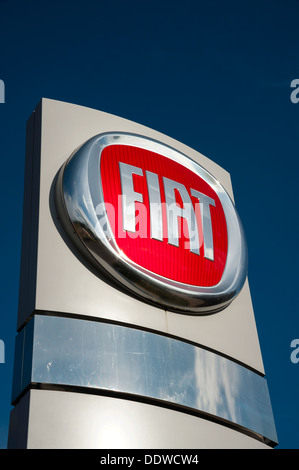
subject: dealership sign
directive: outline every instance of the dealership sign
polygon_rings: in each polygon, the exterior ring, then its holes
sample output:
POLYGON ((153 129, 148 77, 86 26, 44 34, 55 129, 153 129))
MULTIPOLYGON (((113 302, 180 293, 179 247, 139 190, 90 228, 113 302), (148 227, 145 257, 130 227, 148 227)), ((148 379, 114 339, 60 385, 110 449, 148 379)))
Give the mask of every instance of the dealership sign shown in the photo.
POLYGON ((243 286, 247 272, 247 251, 242 226, 232 201, 222 186, 213 176, 197 163, 176 150, 161 143, 142 136, 117 132, 98 135, 89 140, 70 157, 59 173, 56 186, 57 208, 62 224, 83 255, 103 274, 119 287, 138 298, 170 310, 192 314, 213 313, 222 309, 232 301, 243 286))

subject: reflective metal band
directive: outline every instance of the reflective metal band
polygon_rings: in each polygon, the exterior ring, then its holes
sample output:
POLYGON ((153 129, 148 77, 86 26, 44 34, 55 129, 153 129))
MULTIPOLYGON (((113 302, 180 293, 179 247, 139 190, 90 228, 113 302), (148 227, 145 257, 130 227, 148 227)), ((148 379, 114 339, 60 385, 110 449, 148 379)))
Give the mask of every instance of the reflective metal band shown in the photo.
POLYGON ((92 391, 118 392, 148 399, 159 400, 160 405, 186 407, 187 411, 206 413, 220 423, 225 422, 241 431, 259 435, 261 439, 272 445, 278 443, 266 379, 251 370, 215 353, 177 339, 150 332, 118 325, 94 321, 42 315, 35 315, 18 336, 16 351, 16 364, 22 365, 18 372, 15 367, 13 394, 14 402, 30 383, 38 383, 65 386, 86 387, 92 391))

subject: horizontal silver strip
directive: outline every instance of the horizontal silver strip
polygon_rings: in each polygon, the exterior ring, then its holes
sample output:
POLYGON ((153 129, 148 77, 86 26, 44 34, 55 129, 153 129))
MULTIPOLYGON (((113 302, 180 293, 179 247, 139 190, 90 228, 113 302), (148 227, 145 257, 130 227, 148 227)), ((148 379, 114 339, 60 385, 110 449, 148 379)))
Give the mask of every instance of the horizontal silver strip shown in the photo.
POLYGON ((68 386, 87 387, 91 389, 125 393, 160 401, 162 403, 183 406, 195 411, 206 413, 222 422, 224 420, 244 432, 249 431, 260 436, 262 440, 273 444, 278 443, 266 379, 245 367, 215 353, 177 339, 150 332, 118 325, 85 320, 43 315, 36 315, 19 334, 16 344, 16 362, 20 367, 15 369, 13 400, 15 400, 30 383, 56 384, 68 386))

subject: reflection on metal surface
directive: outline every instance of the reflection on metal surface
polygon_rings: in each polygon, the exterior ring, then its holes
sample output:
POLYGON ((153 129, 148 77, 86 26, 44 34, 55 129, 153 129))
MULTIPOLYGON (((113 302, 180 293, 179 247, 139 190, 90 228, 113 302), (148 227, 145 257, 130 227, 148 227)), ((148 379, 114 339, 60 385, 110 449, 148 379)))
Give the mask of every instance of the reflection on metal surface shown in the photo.
MULTIPOLYGON (((226 307, 241 290, 247 275, 247 248, 242 226, 233 203, 224 189, 214 177, 194 161, 175 150, 161 143, 141 136, 122 133, 109 133, 92 137, 65 164, 58 175, 56 187, 56 200, 58 213, 66 231, 79 249, 98 269, 109 275, 131 294, 169 310, 193 314, 214 313, 226 307), (218 199, 215 206, 215 200, 192 186, 192 196, 196 197, 201 213, 201 237, 205 240, 198 240, 198 229, 193 212, 187 217, 187 210, 179 207, 175 200, 170 205, 175 187, 168 189, 169 182, 175 183, 180 176, 173 181, 162 174, 158 162, 163 162, 163 168, 175 168, 176 174, 190 174, 196 186, 202 186, 218 199), (151 244, 136 245, 136 238, 133 252, 153 260, 156 255, 159 270, 152 267, 154 261, 143 263, 129 257, 123 244, 125 237, 135 232, 135 208, 137 204, 144 210, 151 212, 140 219, 142 227, 147 219, 151 225, 151 236, 145 237, 151 244), (119 161, 109 172, 102 177, 103 154, 112 148, 125 150, 115 150, 116 154, 123 152, 122 156, 134 154, 137 166, 119 161), (192 262, 186 249, 178 248, 178 219, 185 217, 192 235, 190 243, 192 262), (161 195, 157 177, 166 184, 165 193, 167 214, 168 244, 162 233, 161 195), (123 202, 121 211, 104 199, 104 181, 109 180, 109 190, 123 202), (178 272, 181 277, 185 271, 189 273, 186 281, 172 278, 165 267, 174 263, 178 265, 169 272, 178 272), (133 184, 132 176, 148 182, 149 187, 142 194, 133 184), (191 282, 192 277, 202 276, 202 282, 211 279, 212 269, 218 269, 214 282, 207 284, 197 281, 191 282), (212 235, 210 209, 218 211, 213 221, 219 224, 212 235), (126 231, 117 238, 113 229, 120 226, 126 231), (111 220, 109 212, 113 212, 124 220, 111 220), (217 240, 221 240, 217 257, 215 259, 215 245, 217 240), (147 158, 138 156, 140 152, 153 152, 147 158), (121 188, 117 194, 116 186, 121 177, 121 188), (180 260, 189 256, 188 262, 183 266, 180 260), (181 252, 179 256, 173 256, 173 249, 181 252), (151 208, 145 207, 145 196, 148 202, 151 208), (199 254, 199 242, 203 244, 199 254), (144 170, 140 168, 143 160, 144 170), (152 171, 155 164, 158 168, 152 171), (196 231, 191 227, 196 225, 196 231)), ((186 200, 190 198, 185 187, 186 200)), ((183 184, 176 182, 177 186, 184 188, 183 184)))
POLYGON ((36 315, 20 334, 19 350, 16 354, 19 364, 24 363, 23 371, 16 372, 13 395, 15 400, 30 383, 54 384, 62 386, 86 387, 96 392, 96 390, 119 392, 156 400, 165 405, 182 406, 192 411, 206 413, 220 422, 224 420, 244 432, 249 431, 260 436, 265 442, 278 443, 267 384, 265 378, 222 356, 185 342, 154 333, 112 324, 52 316, 36 315))

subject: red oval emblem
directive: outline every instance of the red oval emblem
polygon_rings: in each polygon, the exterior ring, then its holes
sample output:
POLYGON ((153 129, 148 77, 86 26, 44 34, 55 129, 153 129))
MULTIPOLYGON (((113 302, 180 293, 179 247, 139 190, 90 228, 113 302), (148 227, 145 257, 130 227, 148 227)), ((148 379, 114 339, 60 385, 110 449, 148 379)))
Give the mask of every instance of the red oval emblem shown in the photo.
POLYGON ((122 133, 108 133, 94 137, 84 144, 66 163, 59 175, 57 185, 57 208, 66 229, 79 248, 97 268, 111 277, 130 293, 142 299, 175 311, 198 314, 218 311, 230 303, 243 286, 247 272, 247 252, 243 229, 233 203, 224 189, 214 177, 194 161, 174 149, 156 141, 140 136, 122 133))
POLYGON ((101 158, 101 176, 104 200, 110 224, 117 246, 131 261, 156 274, 181 283, 197 286, 214 286, 220 282, 225 266, 227 255, 227 230, 224 212, 220 201, 215 191, 199 176, 179 163, 164 156, 142 148, 124 145, 110 145, 103 150, 101 158), (209 234, 212 241, 211 246, 207 246, 209 234), (126 180, 128 184, 121 183, 126 180))

